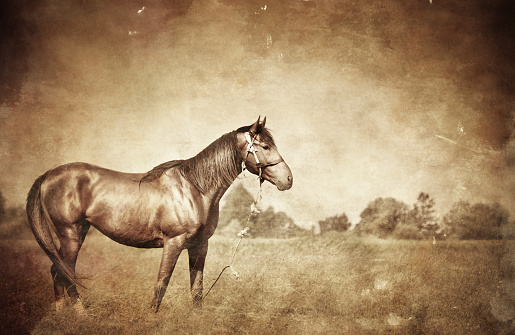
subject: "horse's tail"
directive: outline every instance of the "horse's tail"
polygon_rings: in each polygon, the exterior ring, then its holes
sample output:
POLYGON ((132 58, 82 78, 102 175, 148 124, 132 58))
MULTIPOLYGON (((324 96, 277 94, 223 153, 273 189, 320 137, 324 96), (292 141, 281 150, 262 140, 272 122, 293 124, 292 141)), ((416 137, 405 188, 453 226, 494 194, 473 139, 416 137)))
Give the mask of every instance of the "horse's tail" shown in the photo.
POLYGON ((50 229, 50 225, 52 222, 46 209, 41 200, 41 187, 47 175, 48 172, 37 178, 28 194, 26 208, 28 217, 28 221, 32 231, 38 243, 56 267, 58 272, 71 282, 77 286, 85 287, 77 278, 75 273, 63 260, 59 254, 50 229))

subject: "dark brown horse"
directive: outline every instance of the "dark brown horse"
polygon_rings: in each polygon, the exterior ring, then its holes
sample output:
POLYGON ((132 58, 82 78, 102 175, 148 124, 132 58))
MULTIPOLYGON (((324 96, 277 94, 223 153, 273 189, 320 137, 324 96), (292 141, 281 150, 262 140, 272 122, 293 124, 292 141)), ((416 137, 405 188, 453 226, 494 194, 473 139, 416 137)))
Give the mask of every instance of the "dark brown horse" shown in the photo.
POLYGON ((280 191, 290 189, 293 181, 291 171, 278 152, 271 134, 265 127, 266 117, 261 124, 259 118, 254 124, 223 135, 194 157, 161 164, 145 174, 133 174, 114 171, 84 163, 72 163, 50 170, 36 180, 28 195, 27 212, 31 228, 39 244, 53 262, 51 273, 53 277, 57 311, 64 306, 66 292, 78 309, 83 308, 77 289, 81 284, 75 273, 77 255, 91 225, 113 240, 125 245, 141 248, 163 248, 163 252, 151 307, 158 310, 178 258, 183 249, 188 249, 189 259, 191 292, 195 306, 200 308, 202 303, 203 270, 208 247, 208 240, 216 230, 219 216, 219 201, 230 185, 244 168, 277 186, 280 191), (60 247, 58 251, 49 226, 54 228, 60 247))

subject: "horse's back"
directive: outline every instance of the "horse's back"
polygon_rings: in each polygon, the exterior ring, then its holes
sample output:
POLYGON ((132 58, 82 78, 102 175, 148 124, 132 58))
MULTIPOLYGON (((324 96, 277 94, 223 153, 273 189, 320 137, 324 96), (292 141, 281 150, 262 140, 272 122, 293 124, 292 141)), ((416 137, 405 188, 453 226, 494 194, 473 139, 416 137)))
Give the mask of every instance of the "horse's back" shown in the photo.
POLYGON ((42 198, 49 214, 52 218, 64 222, 73 223, 86 216, 87 209, 91 205, 95 187, 105 183, 112 184, 136 184, 142 176, 142 174, 132 174, 119 172, 86 163, 75 162, 59 166, 47 172, 46 177, 41 187, 42 198))
POLYGON ((62 165, 52 169, 47 172, 47 179, 53 177, 76 178, 80 179, 93 178, 103 176, 108 176, 112 178, 138 181, 145 175, 140 173, 127 173, 105 168, 95 165, 87 163, 79 162, 75 162, 62 165))

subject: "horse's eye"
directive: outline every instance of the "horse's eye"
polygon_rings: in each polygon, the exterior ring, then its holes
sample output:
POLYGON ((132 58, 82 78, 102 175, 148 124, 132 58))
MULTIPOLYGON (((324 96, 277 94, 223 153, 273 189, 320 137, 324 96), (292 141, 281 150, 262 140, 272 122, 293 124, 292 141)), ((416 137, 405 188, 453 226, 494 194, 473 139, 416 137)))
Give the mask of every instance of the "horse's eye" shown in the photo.
POLYGON ((269 146, 268 145, 264 145, 263 148, 265 150, 269 150, 269 146))

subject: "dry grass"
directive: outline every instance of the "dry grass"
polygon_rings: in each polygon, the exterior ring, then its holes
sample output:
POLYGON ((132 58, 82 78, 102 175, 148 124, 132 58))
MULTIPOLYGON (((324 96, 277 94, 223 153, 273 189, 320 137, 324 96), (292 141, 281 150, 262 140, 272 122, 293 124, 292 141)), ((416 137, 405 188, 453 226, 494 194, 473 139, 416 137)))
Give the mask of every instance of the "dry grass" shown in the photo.
MULTIPOLYGON (((506 242, 498 241, 460 242, 419 242, 354 239, 343 234, 330 234, 325 236, 285 240, 245 239, 239 249, 234 264, 241 277, 238 282, 227 270, 205 301, 203 314, 191 313, 186 252, 181 255, 159 313, 153 314, 149 308, 162 250, 146 250, 124 247, 97 235, 89 236, 79 257, 78 271, 89 277, 85 282, 89 289, 83 292, 83 300, 88 312, 88 317, 80 317, 70 308, 59 314, 53 312, 51 279, 49 273, 50 262, 33 241, 2 242, 2 253, 7 261, 2 276, 1 333, 124 334, 337 334, 489 334, 498 332, 501 326, 490 313, 490 301, 497 291, 502 274, 499 264, 506 242)), ((236 240, 215 236, 211 240, 205 274, 205 287, 209 287, 223 267, 229 262, 236 240)))

